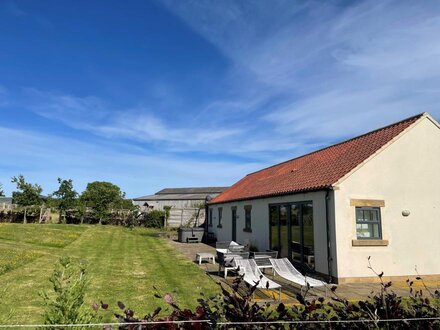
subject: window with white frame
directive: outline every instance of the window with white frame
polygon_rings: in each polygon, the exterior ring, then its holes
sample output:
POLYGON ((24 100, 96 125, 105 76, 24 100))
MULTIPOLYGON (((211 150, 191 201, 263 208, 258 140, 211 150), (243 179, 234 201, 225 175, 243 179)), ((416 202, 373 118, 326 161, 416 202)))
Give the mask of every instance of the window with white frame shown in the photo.
POLYGON ((357 239, 382 239, 381 216, 380 207, 356 207, 356 231, 357 239))

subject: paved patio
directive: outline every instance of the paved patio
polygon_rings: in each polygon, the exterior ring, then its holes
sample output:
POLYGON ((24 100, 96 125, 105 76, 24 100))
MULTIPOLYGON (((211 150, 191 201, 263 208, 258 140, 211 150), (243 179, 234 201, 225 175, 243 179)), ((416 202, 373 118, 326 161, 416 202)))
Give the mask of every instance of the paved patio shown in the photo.
MULTIPOLYGON (((368 298, 372 291, 379 292, 380 288, 380 283, 351 283, 337 285, 336 293, 338 297, 353 301, 368 298)), ((198 265, 196 258, 196 254, 200 252, 204 252, 216 254, 215 248, 209 245, 201 243, 181 243, 172 239, 168 239, 170 245, 198 265)), ((295 298, 300 289, 298 286, 294 286, 277 276, 274 277, 270 271, 266 271, 265 275, 282 285, 282 302, 286 304, 294 304, 299 302, 295 298)), ((225 280, 222 272, 219 277, 218 272, 219 267, 217 263, 214 265, 205 259, 200 266, 203 270, 217 282, 226 284, 229 286, 233 283, 234 276, 230 276, 225 280)), ((397 294, 401 296, 409 296, 409 289, 406 282, 393 282, 391 289, 397 294)), ((278 298, 278 294, 273 291, 265 290, 258 290, 254 298, 259 301, 272 301, 274 293, 278 298)), ((309 290, 310 296, 325 297, 325 290, 321 288, 309 290)), ((425 285, 433 291, 440 288, 440 282, 432 281, 425 281, 425 285)), ((423 284, 419 281, 415 281, 413 287, 416 289, 423 288, 423 284)), ((328 296, 333 295, 329 290, 328 296)), ((334 285, 329 284, 328 288, 334 285)))

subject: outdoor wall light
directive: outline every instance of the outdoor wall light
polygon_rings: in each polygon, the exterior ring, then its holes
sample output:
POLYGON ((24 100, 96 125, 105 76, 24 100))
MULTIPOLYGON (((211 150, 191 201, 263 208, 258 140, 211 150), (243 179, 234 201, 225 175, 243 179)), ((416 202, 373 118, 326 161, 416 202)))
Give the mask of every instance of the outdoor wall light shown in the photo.
POLYGON ((406 217, 410 215, 410 211, 408 210, 403 210, 402 213, 403 216, 406 217))

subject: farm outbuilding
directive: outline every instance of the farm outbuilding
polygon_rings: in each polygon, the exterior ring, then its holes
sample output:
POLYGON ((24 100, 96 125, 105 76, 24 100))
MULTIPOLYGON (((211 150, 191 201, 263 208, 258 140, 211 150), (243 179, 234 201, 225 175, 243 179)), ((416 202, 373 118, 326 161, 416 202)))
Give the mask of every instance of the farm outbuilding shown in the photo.
POLYGON ((133 199, 133 203, 139 206, 142 211, 155 210, 164 210, 164 207, 171 207, 168 222, 168 226, 175 227, 184 226, 191 222, 192 225, 199 225, 203 223, 205 219, 205 202, 207 197, 214 198, 224 191, 228 187, 191 187, 187 188, 166 188, 159 191, 153 195, 149 195, 136 198, 133 199))

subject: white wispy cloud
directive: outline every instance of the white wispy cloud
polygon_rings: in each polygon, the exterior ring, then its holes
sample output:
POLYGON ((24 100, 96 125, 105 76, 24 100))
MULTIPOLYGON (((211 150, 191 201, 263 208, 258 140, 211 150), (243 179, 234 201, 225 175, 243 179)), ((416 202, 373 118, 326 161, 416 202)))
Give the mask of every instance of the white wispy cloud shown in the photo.
POLYGON ((57 186, 56 177, 69 178, 74 178, 76 190, 82 191, 88 182, 99 180, 109 181, 118 184, 123 190, 128 192, 128 197, 135 197, 157 191, 166 186, 195 186, 232 184, 237 178, 261 167, 262 163, 249 163, 245 164, 224 160, 213 161, 205 160, 196 160, 189 157, 172 156, 158 153, 152 154, 132 145, 112 142, 90 142, 27 130, 13 129, 0 126, 0 140, 14 142, 2 144, 2 156, 0 160, 0 182, 8 195, 15 189, 10 181, 12 176, 22 174, 31 182, 36 182, 42 185, 46 194, 53 192, 57 186))
MULTIPOLYGON (((60 92, 28 88, 14 101, 42 116, 79 130, 83 130, 112 141, 135 141, 141 144, 159 146, 168 156, 185 153, 189 156, 194 151, 206 154, 213 153, 225 158, 230 156, 245 157, 266 164, 289 158, 427 110, 436 118, 440 118, 440 4, 434 1, 408 2, 391 0, 378 2, 360 1, 346 5, 317 1, 296 2, 279 0, 275 1, 181 1, 161 0, 161 4, 214 46, 229 60, 229 71, 222 87, 225 91, 224 95, 190 109, 184 95, 174 95, 178 89, 170 86, 158 84, 154 93, 158 99, 179 101, 162 103, 159 110, 147 102, 134 101, 132 108, 120 108, 95 95, 81 96, 60 92)), ((11 102, 12 96, 3 93, 3 102, 11 102)), ((2 101, 2 92, 0 88, 0 105, 2 101)))
POLYGON ((294 141, 287 141, 281 136, 272 136, 269 130, 261 129, 254 118, 246 119, 254 109, 258 108, 264 100, 259 98, 228 102, 215 100, 203 107, 196 113, 191 112, 181 118, 175 118, 168 113, 163 114, 153 110, 148 106, 137 105, 133 108, 120 109, 95 96, 88 96, 82 97, 51 91, 44 91, 34 88, 26 88, 18 96, 6 98, 9 102, 21 107, 28 109, 41 116, 51 120, 57 121, 67 126, 109 139, 134 141, 162 146, 164 150, 171 153, 195 151, 214 154, 246 155, 262 160, 273 159, 273 155, 268 151, 290 150, 299 144, 294 141))
POLYGON ((355 2, 348 6, 326 2, 310 1, 306 2, 278 1, 263 2, 231 1, 214 2, 201 0, 196 2, 163 0, 161 3, 219 49, 234 64, 231 71, 249 70, 247 85, 251 85, 260 96, 269 100, 283 95, 283 102, 273 107, 269 106, 259 119, 280 136, 295 140, 299 144, 313 139, 325 143, 358 134, 413 114, 428 111, 436 117, 440 117, 440 95, 438 87, 440 76, 440 3, 433 1, 417 2, 389 1, 373 2, 369 1, 355 2))
MULTIPOLYGON (((211 129, 203 128, 204 121, 200 121, 193 126, 191 121, 180 123, 174 126, 166 122, 147 107, 140 107, 125 109, 118 109, 95 96, 80 97, 49 91, 43 91, 33 88, 28 88, 24 91, 25 98, 17 102, 23 106, 30 109, 43 117, 59 121, 66 125, 77 129, 84 130, 107 137, 129 138, 135 140, 149 142, 162 142, 172 146, 178 144, 184 149, 202 149, 208 145, 217 143, 221 140, 241 133, 240 129, 228 128, 221 128, 211 129)), ((173 119, 168 117, 168 122, 173 124, 173 119)))

